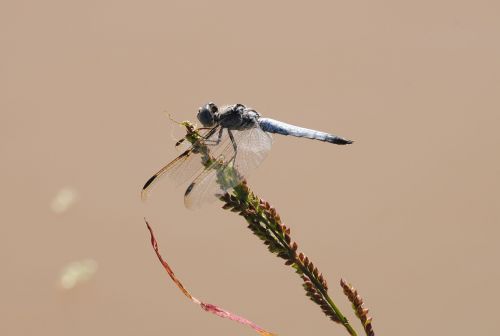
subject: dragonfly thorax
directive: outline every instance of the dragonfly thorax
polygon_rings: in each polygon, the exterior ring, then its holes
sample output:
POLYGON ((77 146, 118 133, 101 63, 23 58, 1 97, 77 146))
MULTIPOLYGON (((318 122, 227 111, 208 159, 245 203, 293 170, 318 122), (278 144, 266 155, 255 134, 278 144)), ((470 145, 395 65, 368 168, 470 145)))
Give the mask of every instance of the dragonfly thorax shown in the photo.
POLYGON ((256 111, 241 104, 236 104, 222 107, 218 114, 218 123, 221 127, 226 128, 229 130, 236 130, 241 131, 255 127, 256 127, 259 115, 256 111))
POLYGON ((242 104, 235 104, 221 107, 220 111, 214 103, 208 103, 199 109, 197 117, 201 124, 205 127, 211 127, 220 126, 232 130, 245 130, 256 126, 258 117, 261 116, 255 111, 242 104))

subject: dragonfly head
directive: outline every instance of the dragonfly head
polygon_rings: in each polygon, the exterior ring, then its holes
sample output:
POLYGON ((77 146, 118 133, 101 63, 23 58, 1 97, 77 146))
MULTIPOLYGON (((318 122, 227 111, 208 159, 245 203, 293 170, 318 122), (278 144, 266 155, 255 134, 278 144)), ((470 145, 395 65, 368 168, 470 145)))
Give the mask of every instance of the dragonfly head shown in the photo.
POLYGON ((204 127, 212 127, 216 125, 218 117, 218 108, 215 104, 210 102, 199 109, 197 116, 198 119, 204 127))

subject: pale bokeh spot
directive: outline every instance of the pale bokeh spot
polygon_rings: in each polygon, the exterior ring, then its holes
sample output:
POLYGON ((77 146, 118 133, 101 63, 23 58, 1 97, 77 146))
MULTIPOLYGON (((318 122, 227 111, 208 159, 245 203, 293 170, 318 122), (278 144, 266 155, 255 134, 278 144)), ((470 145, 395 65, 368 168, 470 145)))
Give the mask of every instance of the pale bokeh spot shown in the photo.
POLYGON ((61 188, 53 199, 50 205, 52 211, 59 214, 63 213, 69 209, 78 199, 78 195, 77 191, 73 188, 69 187, 61 188))
POLYGON ((90 259, 86 259, 84 260, 71 262, 64 268, 61 274, 59 281, 60 286, 65 290, 69 290, 89 280, 94 276, 98 269, 98 264, 96 260, 90 259))

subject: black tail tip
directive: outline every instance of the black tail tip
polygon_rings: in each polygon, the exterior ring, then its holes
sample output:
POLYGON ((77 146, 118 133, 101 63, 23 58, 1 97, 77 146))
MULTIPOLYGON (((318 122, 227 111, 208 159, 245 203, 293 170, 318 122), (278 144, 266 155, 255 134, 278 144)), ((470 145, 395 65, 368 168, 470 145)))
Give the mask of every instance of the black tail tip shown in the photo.
POLYGON ((338 137, 335 137, 331 142, 335 144, 342 145, 352 144, 354 141, 338 137))

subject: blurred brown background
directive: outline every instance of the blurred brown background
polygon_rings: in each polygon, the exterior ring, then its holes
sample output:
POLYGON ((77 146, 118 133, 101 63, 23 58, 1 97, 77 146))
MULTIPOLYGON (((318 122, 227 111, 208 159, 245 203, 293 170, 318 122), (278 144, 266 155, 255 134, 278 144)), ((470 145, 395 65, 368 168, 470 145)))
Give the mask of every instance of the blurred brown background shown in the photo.
POLYGON ((254 335, 251 329, 207 314, 185 299, 167 277, 153 253, 142 217, 147 216, 156 230, 162 251, 180 278, 195 296, 244 316, 281 335, 345 335, 346 331, 323 316, 318 307, 306 299, 299 279, 252 236, 241 218, 221 210, 217 203, 195 212, 184 209, 181 190, 163 182, 145 205, 139 199, 140 186, 157 169, 177 155, 173 140, 183 132, 168 120, 165 110, 179 120, 194 119, 198 107, 208 101, 224 104, 239 102, 252 106, 266 116, 356 139, 354 146, 342 147, 306 140, 276 136, 272 153, 249 181, 254 191, 277 207, 303 251, 311 257, 329 280, 332 295, 359 331, 359 326, 337 284, 342 276, 358 288, 373 313, 375 331, 381 335, 449 334, 453 335, 496 334, 497 328, 500 187, 500 38, 499 2, 489 1, 349 2, 229 1, 2 1, 0 5, 0 143, 2 162, 2 223, 0 227, 0 335, 254 335), (99 266, 90 280, 65 291, 59 283, 62 270, 71 262, 90 259, 99 266), (52 204, 62 189, 62 202, 52 204))

